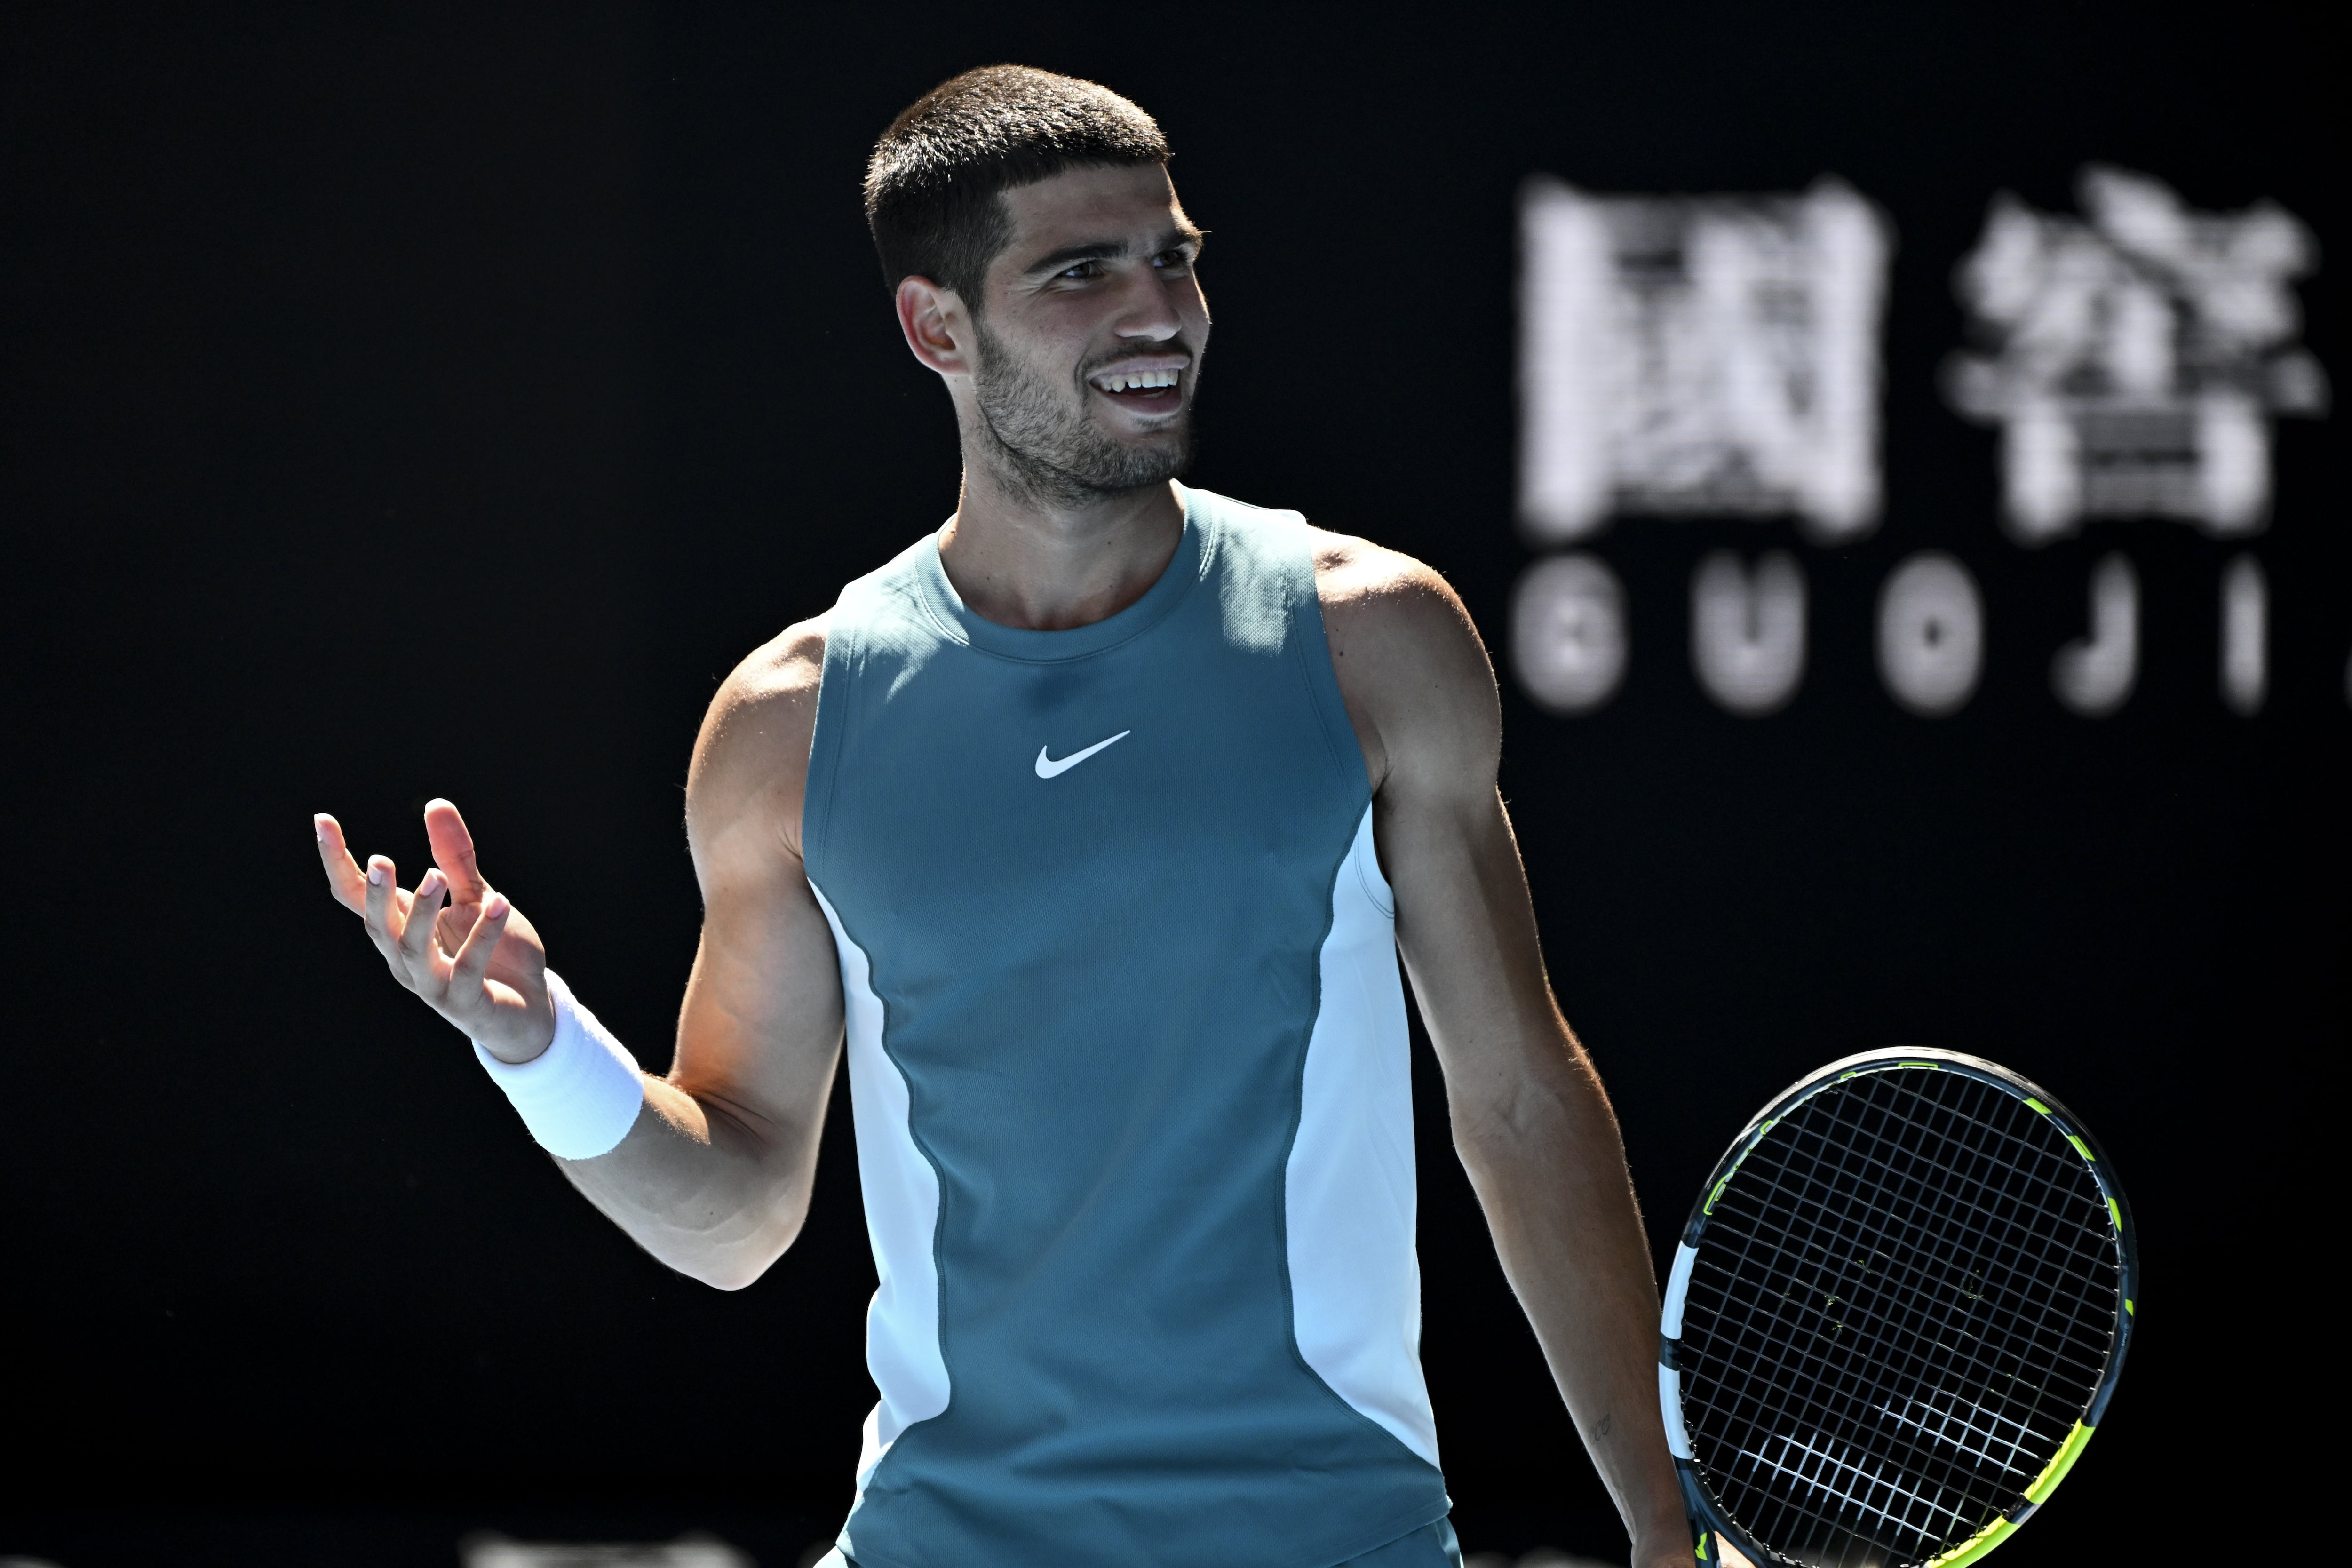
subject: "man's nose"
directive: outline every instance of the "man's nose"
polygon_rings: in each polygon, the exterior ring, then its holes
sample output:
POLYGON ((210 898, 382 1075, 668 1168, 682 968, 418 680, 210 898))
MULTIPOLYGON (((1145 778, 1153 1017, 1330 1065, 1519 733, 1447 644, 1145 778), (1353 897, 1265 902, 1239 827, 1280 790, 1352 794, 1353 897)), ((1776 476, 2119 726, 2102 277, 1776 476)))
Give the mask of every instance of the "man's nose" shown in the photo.
POLYGON ((1174 283, 1157 268, 1147 264, 1131 272, 1122 291, 1121 307, 1114 329, 1122 337, 1160 341, 1176 336, 1183 324, 1174 283))

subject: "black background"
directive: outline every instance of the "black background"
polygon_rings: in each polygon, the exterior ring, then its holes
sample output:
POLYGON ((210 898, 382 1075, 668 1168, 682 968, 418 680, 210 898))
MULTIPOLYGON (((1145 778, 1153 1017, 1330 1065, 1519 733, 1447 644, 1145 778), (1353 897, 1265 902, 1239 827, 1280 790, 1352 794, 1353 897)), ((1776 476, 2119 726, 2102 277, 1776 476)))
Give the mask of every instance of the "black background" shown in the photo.
MULTIPOLYGON (((1979 1051, 2044 1082, 2098 1130, 2137 1203, 2147 1279, 2132 1367, 2084 1464, 2001 1561, 2308 1548, 2310 1518, 2255 1502, 2247 1464, 2300 1442, 2294 1301, 2310 1279, 2304 1199, 2347 1033, 2349 552, 2331 421, 2278 425, 2270 705, 2242 720, 2215 693, 2218 545, 2178 523, 2107 523, 2037 552, 1998 531, 1994 436, 1948 412, 1935 374, 1966 331, 1948 283, 1998 189, 2063 212, 2085 160, 2151 173, 2209 211, 2275 198, 2341 258, 2345 185, 2322 126, 2342 59, 2294 13, 2263 7, 1616 5, 1538 11, 636 7, 9 8, 0 42, 0 504, 8 827, 0 1252, 0 1548, 100 1562, 446 1562, 459 1528, 658 1532, 712 1523, 780 1563, 839 1521, 866 1405, 860 1325, 871 1282, 844 1107, 837 1107, 805 1236, 757 1288, 728 1296, 669 1277, 570 1194, 447 1030, 399 994, 319 881, 306 817, 325 808, 414 879, 425 797, 453 796, 566 972, 651 1066, 662 1061, 699 912, 678 823, 684 757, 707 697, 732 661, 950 511, 957 471, 947 402, 898 342, 856 200, 865 149, 895 110, 955 69, 1010 58, 1107 80, 1162 119, 1187 206, 1215 232, 1203 276, 1218 321, 1196 480, 1410 551, 1447 574, 1495 642, 1527 551, 1512 530, 1514 191, 1534 171, 1599 191, 1790 191, 1837 173, 1892 217, 1884 527, 1858 545, 1815 550, 1788 523, 1619 521, 1596 545, 1630 588, 1633 672, 1598 715, 1548 719, 1507 688, 1507 777, 1560 995, 1612 1085, 1661 1254, 1719 1147, 1769 1093, 1828 1058, 1895 1041, 1979 1051), (1813 595, 1811 672, 1788 711, 1743 721, 1707 703, 1685 655, 1691 565, 1716 544, 1795 547, 1813 595), (1920 721, 1886 699, 1871 658, 1874 595, 1896 560, 1932 545, 1968 562, 1989 605, 1986 679, 1958 716, 1920 721), (2128 549, 2147 595, 2139 692, 2114 719, 2078 720, 2049 695, 2050 652, 2080 631, 2090 562, 2128 549)), ((1444 1142, 1441 1087, 1422 1053, 1425 1355, 1465 1547, 1623 1552, 1444 1142)), ((2329 272, 2304 284, 2307 343, 2342 384, 2340 291, 2329 272)))

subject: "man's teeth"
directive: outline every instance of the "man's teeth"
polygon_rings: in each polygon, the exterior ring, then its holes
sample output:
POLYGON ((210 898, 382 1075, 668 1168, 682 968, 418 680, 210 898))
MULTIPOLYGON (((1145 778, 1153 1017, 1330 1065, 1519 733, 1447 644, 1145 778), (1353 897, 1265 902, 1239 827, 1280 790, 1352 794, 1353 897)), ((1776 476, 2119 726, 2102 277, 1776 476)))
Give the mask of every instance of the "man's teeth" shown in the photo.
POLYGON ((1096 384, 1104 390, 1113 392, 1158 389, 1175 386, 1181 373, 1176 370, 1159 370, 1111 374, 1097 378, 1096 384))

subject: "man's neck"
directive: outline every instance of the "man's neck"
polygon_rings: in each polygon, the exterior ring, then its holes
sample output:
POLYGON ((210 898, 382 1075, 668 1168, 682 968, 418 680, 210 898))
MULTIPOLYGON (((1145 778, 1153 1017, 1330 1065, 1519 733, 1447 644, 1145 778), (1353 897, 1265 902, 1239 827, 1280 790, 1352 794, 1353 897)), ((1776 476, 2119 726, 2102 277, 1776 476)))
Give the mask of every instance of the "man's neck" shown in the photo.
POLYGON ((1066 630, 1104 620, 1140 598, 1162 574, 1181 542, 1184 511, 1171 483, 1097 498, 1069 508, 1017 497, 983 465, 967 462, 958 512, 942 531, 939 545, 943 570, 967 606, 987 620, 1020 629, 1066 630))

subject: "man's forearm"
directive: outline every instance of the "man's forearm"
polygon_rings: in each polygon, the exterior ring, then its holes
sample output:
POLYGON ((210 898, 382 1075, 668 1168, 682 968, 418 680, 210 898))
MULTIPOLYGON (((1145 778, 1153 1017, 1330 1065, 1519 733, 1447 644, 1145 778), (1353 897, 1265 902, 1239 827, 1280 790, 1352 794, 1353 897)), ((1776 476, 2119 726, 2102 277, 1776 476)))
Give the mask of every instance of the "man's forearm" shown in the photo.
POLYGON ((477 1058, 514 1105, 531 1135, 591 1201, 663 1263, 726 1289, 749 1283, 789 1244, 805 1211, 815 1143, 837 1052, 807 1039, 796 1076, 804 1094, 782 1096, 782 1107, 746 1103, 739 1087, 746 1073, 709 1070, 772 1061, 776 1041, 753 1037, 734 1012, 708 1005, 709 988, 691 989, 680 1036, 680 1069, 666 1079, 645 1074, 633 1053, 550 968, 541 976, 553 1020, 551 1036, 537 1052, 514 1060, 477 1041, 477 1058))
POLYGON ((707 1094, 699 1098, 662 1079, 645 1076, 645 1103, 627 1135, 612 1151, 592 1159, 558 1161, 568 1180, 653 1257, 674 1269, 721 1289, 740 1289, 754 1280, 793 1240, 806 1214, 813 1182, 817 1129, 779 1126, 707 1094))
POLYGON ((1636 1542, 1686 1543, 1683 1510, 1656 1400, 1655 1352, 1660 1299, 1613 1113, 1591 1066, 1563 1029, 1557 1038, 1529 1047, 1536 1062, 1506 1095, 1483 1105, 1454 1105, 1455 1142, 1486 1214, 1507 1276, 1529 1319, 1559 1390, 1636 1542))

